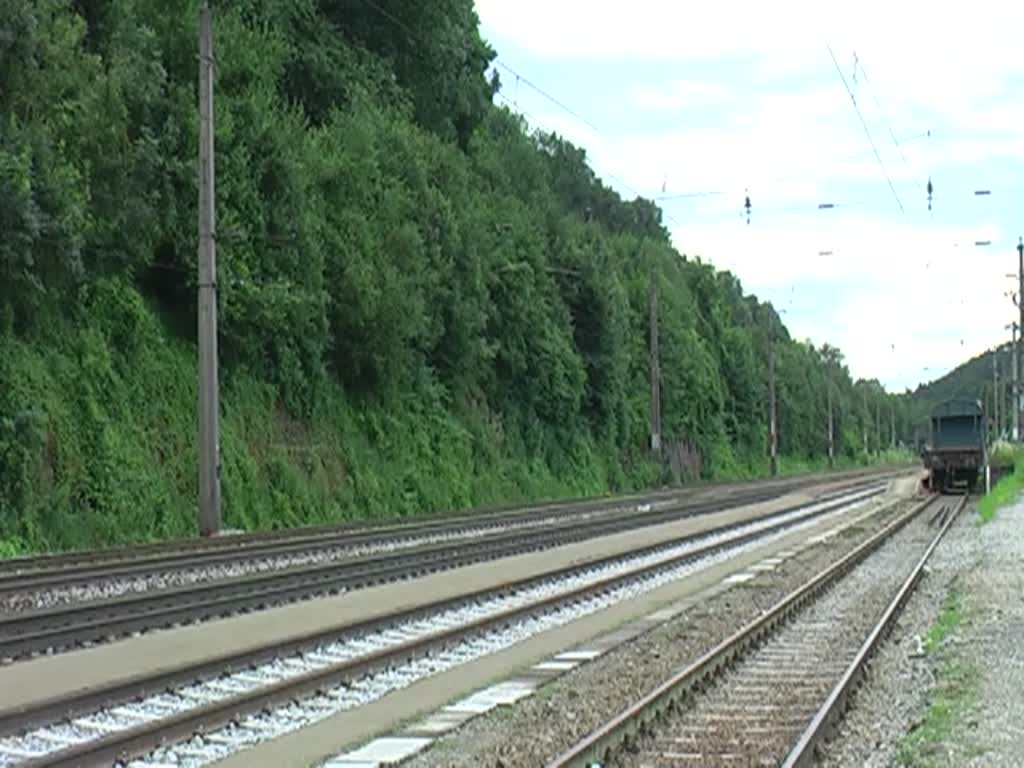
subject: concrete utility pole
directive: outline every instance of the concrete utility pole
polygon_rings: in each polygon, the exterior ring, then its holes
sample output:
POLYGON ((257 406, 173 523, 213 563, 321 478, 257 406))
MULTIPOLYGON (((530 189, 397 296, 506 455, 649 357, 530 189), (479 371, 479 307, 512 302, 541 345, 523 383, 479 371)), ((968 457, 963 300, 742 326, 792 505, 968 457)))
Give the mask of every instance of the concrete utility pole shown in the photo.
POLYGON ((208 5, 204 2, 200 10, 199 49, 199 85, 200 135, 199 139, 198 276, 199 420, 199 529, 202 536, 217 534, 221 527, 221 500, 219 476, 219 403, 218 380, 215 185, 213 89, 214 83, 214 58, 211 17, 208 5))
POLYGON ((650 317, 650 380, 651 389, 650 412, 650 432, 651 450, 658 456, 661 452, 661 423, 660 400, 660 370, 658 342, 657 290, 654 270, 652 266, 650 274, 649 301, 650 317))
POLYGON ((777 476, 778 472, 777 443, 777 421, 775 375, 774 334, 774 328, 769 333, 769 410, 770 468, 771 476, 777 476))
POLYGON ((891 404, 890 407, 891 427, 890 436, 891 438, 890 443, 890 447, 895 450, 896 444, 896 434, 895 411, 895 406, 891 404))
POLYGON ((831 382, 826 381, 827 394, 828 444, 828 462, 830 468, 834 468, 834 430, 833 407, 832 387, 831 382))

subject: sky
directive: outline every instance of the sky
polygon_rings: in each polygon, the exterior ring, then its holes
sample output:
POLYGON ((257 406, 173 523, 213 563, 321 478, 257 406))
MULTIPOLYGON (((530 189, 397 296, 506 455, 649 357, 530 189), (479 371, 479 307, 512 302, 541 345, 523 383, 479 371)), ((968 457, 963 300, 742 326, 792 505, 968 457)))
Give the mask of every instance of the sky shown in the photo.
POLYGON ((597 174, 626 198, 657 198, 677 250, 736 273, 746 290, 774 303, 794 337, 841 347, 853 376, 878 379, 893 392, 934 379, 1010 336, 1018 240, 1024 229, 1024 55, 1024 4, 981 1, 965 5, 900 1, 731 3, 647 0, 613 3, 594 0, 475 0, 483 36, 496 48, 501 102, 520 112, 537 128, 557 132, 585 149, 597 174), (742 206, 747 193, 752 203, 749 225, 742 206), (928 179, 933 183, 932 210, 928 209, 928 179))

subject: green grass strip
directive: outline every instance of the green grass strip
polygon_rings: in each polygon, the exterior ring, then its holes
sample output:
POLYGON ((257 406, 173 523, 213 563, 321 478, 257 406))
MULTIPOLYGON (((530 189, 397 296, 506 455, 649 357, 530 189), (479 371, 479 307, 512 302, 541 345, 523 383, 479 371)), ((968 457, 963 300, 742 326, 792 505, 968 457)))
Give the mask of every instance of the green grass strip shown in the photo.
POLYGON ((1014 455, 1011 463, 1014 468, 1013 472, 1001 478, 978 503, 978 512, 981 524, 985 524, 992 521, 999 509, 1013 502, 1024 489, 1024 452, 1017 451, 1014 455))
POLYGON ((966 620, 959 584, 954 581, 949 590, 938 618, 928 633, 924 644, 926 653, 937 660, 935 683, 928 695, 928 706, 923 718, 911 731, 902 738, 897 748, 897 763, 908 768, 931 768, 940 764, 945 753, 941 746, 952 738, 956 727, 976 695, 978 680, 977 670, 945 642, 966 620))

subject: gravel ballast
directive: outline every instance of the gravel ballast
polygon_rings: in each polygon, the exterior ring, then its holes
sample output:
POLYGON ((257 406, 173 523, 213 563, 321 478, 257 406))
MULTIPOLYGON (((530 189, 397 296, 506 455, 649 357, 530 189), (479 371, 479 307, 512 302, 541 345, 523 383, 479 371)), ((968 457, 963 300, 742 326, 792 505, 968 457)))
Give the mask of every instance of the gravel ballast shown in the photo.
MULTIPOLYGON (((762 544, 831 519, 837 521, 873 503, 867 490, 844 498, 839 509, 830 501, 746 523, 727 532, 713 531, 652 553, 637 554, 583 568, 483 598, 467 600, 465 604, 422 618, 397 622, 391 626, 322 644, 312 652, 303 652, 192 685, 160 692, 157 696, 94 714, 103 732, 112 733, 190 711, 199 703, 209 704, 324 669, 482 619, 546 601, 569 592, 614 578, 628 577, 625 582, 559 606, 492 627, 481 636, 468 638, 424 657, 393 661, 386 670, 353 680, 343 687, 262 717, 251 717, 229 732, 213 732, 188 747, 187 753, 177 744, 154 754, 149 764, 200 766, 238 750, 324 719, 337 712, 359 707, 438 672, 516 644, 531 636, 633 598, 762 544), (785 527, 748 541, 743 538, 780 526, 785 527), (726 548, 696 556, 711 546, 726 548)), ((75 722, 45 727, 8 740, 0 740, 0 766, 13 764, 6 756, 26 754, 50 755, 69 743, 80 744, 96 739, 92 729, 75 729, 75 722)))
POLYGON ((967 747, 973 756, 962 753, 954 756, 956 765, 996 767, 1021 766, 1024 762, 1024 501, 1018 500, 1015 504, 1000 511, 995 520, 978 531, 979 566, 966 575, 964 582, 964 602, 969 621, 964 629, 959 649, 980 673, 976 706, 954 729, 954 742, 967 747))
MULTIPOLYGON (((884 522, 876 518, 865 525, 847 529, 822 546, 813 547, 788 560, 769 574, 711 597, 671 621, 559 679, 510 710, 503 708, 473 721, 451 735, 441 738, 434 746, 407 764, 415 768, 437 768, 538 766, 552 758, 660 683, 681 665, 693 660, 771 605, 876 531, 884 522)), ((913 529, 925 523, 921 517, 897 536, 913 538, 913 529)))
POLYGON ((866 684, 860 688, 834 739, 825 745, 821 765, 830 768, 873 768, 900 764, 900 746, 907 734, 914 734, 926 720, 933 693, 943 682, 943 668, 954 666, 963 670, 973 689, 961 699, 963 710, 954 711, 949 729, 939 731, 936 740, 917 744, 910 750, 916 762, 923 760, 928 766, 966 768, 1006 768, 1024 765, 1024 650, 1020 647, 1024 634, 1024 501, 999 511, 996 521, 980 527, 972 503, 932 557, 928 575, 920 584, 889 639, 881 646, 866 684), (924 654, 923 641, 937 620, 955 579, 962 598, 963 623, 953 629, 934 654, 924 654))
POLYGON ((935 623, 952 580, 973 563, 969 538, 977 519, 972 505, 968 505, 929 559, 925 573, 885 640, 870 663, 868 676, 853 698, 852 705, 838 726, 833 738, 820 747, 821 755, 818 765, 830 768, 881 768, 897 764, 897 750, 900 738, 913 727, 926 703, 926 695, 934 680, 932 663, 924 653, 924 641, 929 628, 935 623))
POLYGON ((687 702, 685 708, 662 721, 642 743, 638 755, 628 751, 615 756, 610 766, 677 764, 709 766, 726 765, 780 765, 849 664, 917 562, 914 553, 924 552, 936 532, 919 519, 884 544, 758 647, 749 651, 739 662, 706 691, 687 702))
POLYGON ((170 589, 327 564, 377 555, 389 554, 424 546, 491 537, 520 530, 539 529, 564 523, 569 518, 582 524, 597 517, 635 513, 636 507, 613 509, 609 511, 574 513, 571 518, 564 516, 475 527, 365 543, 323 547, 313 545, 307 550, 280 555, 247 553, 244 548, 239 548, 237 560, 205 565, 199 556, 194 567, 161 571, 135 576, 120 576, 34 591, 26 591, 0 597, 0 615, 105 600, 112 600, 125 595, 170 589))

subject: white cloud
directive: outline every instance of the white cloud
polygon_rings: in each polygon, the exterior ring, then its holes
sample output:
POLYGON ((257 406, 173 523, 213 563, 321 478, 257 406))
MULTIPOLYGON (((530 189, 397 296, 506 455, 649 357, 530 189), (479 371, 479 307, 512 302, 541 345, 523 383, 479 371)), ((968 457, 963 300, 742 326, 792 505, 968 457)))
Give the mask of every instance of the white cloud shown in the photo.
MULTIPOLYGON (((644 195, 656 196, 667 180, 666 194, 718 191, 734 206, 749 189, 756 208, 775 207, 793 204, 815 205, 820 202, 871 202, 897 209, 882 171, 854 115, 839 93, 816 90, 797 95, 766 95, 756 100, 745 117, 723 121, 722 126, 644 134, 608 134, 595 132, 561 111, 535 112, 540 126, 556 131, 587 150, 599 171, 625 178, 644 195), (841 184, 868 183, 871 193, 837 198, 830 190, 841 184)), ((1011 136, 991 138, 967 134, 931 148, 925 140, 893 146, 884 127, 876 124, 873 137, 883 159, 886 174, 896 184, 906 185, 899 191, 905 207, 924 202, 923 185, 929 175, 936 177, 936 197, 948 199, 951 192, 940 180, 943 168, 982 163, 993 159, 1024 160, 1024 138, 1011 136)), ((978 176, 978 187, 988 184, 986 177, 978 176)))
POLYGON ((1012 243, 993 225, 972 230, 943 228, 928 231, 852 217, 842 221, 813 224, 797 229, 780 226, 700 225, 679 228, 674 234, 678 248, 737 274, 747 290, 763 295, 788 297, 774 303, 785 312, 783 319, 796 337, 840 346, 855 377, 879 378, 892 386, 908 386, 955 365, 991 345, 1016 312, 1011 302, 1001 294, 1012 287, 1004 274, 1014 266, 1012 243), (990 239, 1003 247, 975 248, 975 239, 990 239), (831 301, 835 304, 822 306, 823 297, 831 301))
POLYGON ((646 84, 632 88, 625 96, 634 105, 646 109, 674 113, 693 108, 719 104, 733 95, 734 91, 721 82, 709 80, 675 80, 669 83, 656 85, 646 84))
POLYGON ((965 67, 1003 67, 1015 57, 1011 55, 1024 15, 1024 9, 998 0, 975 2, 968 8, 922 1, 867 0, 842 6, 806 0, 775 2, 705 3, 634 0, 628 6, 584 0, 516 0, 477 0, 476 7, 486 30, 492 30, 536 56, 548 58, 623 58, 670 61, 713 59, 739 54, 774 54, 779 62, 798 60, 807 50, 823 51, 823 42, 830 38, 838 50, 849 43, 879 57, 875 68, 897 61, 909 73, 945 70, 950 61, 962 61, 965 67))

